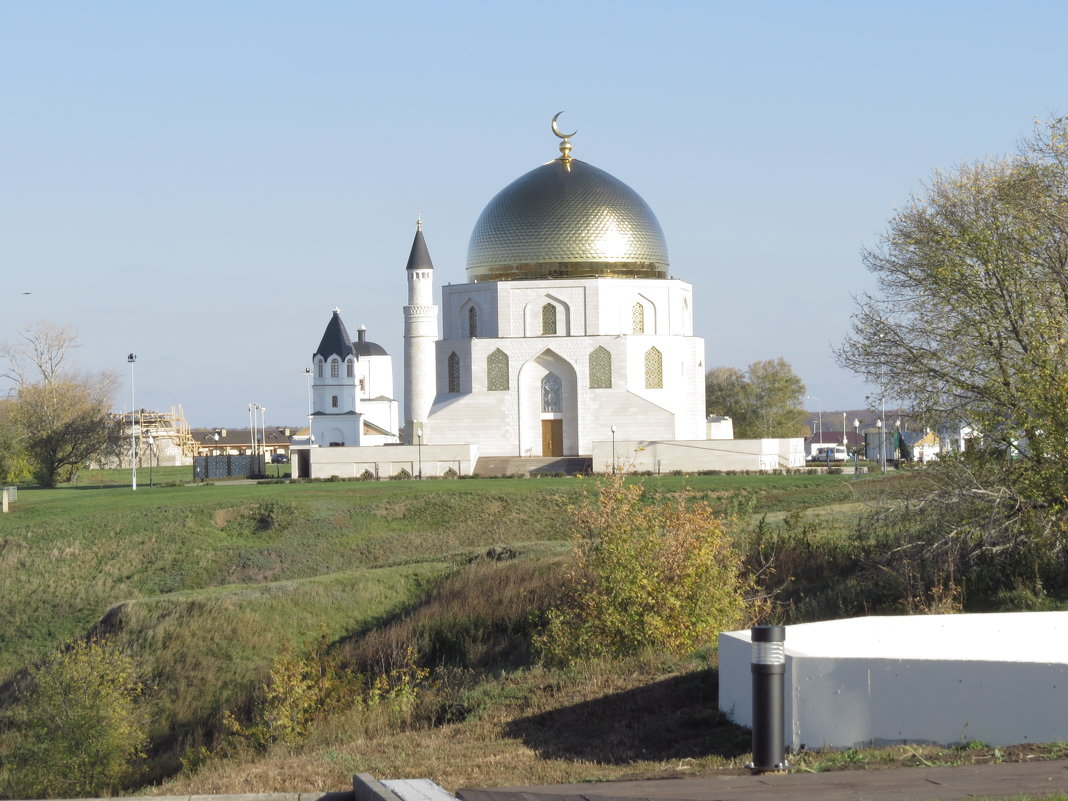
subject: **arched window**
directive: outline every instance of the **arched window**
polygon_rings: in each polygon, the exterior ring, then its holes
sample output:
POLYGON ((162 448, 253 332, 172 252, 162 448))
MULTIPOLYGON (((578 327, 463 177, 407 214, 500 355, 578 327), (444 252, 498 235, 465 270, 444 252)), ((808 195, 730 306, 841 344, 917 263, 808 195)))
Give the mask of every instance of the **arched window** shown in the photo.
POLYGON ((557 334, 557 308, 555 304, 551 303, 546 303, 542 308, 542 335, 553 335, 557 334))
POLYGON ((509 358, 499 347, 487 356, 487 390, 492 391, 509 390, 509 358))
POLYGON ((332 408, 339 408, 339 396, 335 395, 332 395, 331 400, 331 404, 332 408))
POLYGON ((346 360, 346 376, 350 378, 354 377, 354 363, 351 357, 346 360))
POLYGON ((339 377, 339 360, 335 357, 330 360, 330 377, 335 378, 339 377))
POLYGON ((657 348, 653 347, 648 350, 645 355, 645 384, 646 388, 663 388, 663 363, 662 354, 657 348))
POLYGON ((460 361, 458 356, 455 352, 451 352, 448 358, 448 393, 460 393, 460 361))
POLYGON ((471 306, 468 311, 468 321, 469 337, 474 338, 478 336, 477 307, 471 306))
POLYGON ((611 388, 612 384, 611 363, 611 354, 606 348, 601 345, 589 354, 589 388, 611 388))
POLYGON ((639 302, 634 304, 632 311, 632 332, 638 334, 645 333, 645 310, 643 305, 639 302))
POLYGON ((323 362, 320 358, 317 363, 317 377, 322 379, 323 375, 323 362))
POLYGON ((561 391, 562 386, 559 377, 552 373, 547 373, 541 382, 542 394, 542 412, 562 412, 561 391))

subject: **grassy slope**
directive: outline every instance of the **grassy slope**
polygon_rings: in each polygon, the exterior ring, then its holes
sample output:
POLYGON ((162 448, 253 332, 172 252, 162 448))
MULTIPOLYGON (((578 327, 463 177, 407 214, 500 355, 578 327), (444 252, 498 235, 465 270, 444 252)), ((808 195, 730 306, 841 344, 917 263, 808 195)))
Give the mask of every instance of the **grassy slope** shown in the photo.
MULTIPOLYGON (((21 490, 13 511, 0 524, 0 684, 49 650, 99 627, 143 659, 157 689, 156 741, 174 740, 251 689, 284 643, 301 650, 321 634, 335 641, 362 631, 412 602, 432 580, 490 546, 507 545, 532 554, 559 553, 568 535, 567 507, 591 488, 591 482, 568 479, 234 485, 127 487, 88 483, 83 474, 80 487, 43 491, 21 490)), ((851 504, 879 495, 889 484, 878 480, 851 482, 844 476, 670 476, 642 479, 659 490, 701 498, 728 512, 784 514, 819 505, 851 504)), ((479 728, 497 731, 532 710, 550 711, 567 699, 576 703, 603 695, 607 688, 629 693, 649 678, 640 671, 623 678, 577 677, 544 700, 536 690, 514 690, 519 705, 498 704, 498 710, 459 725, 471 728, 475 752, 486 751, 479 728)), ((399 738, 379 734, 362 738, 338 729, 335 721, 316 733, 322 746, 309 764, 324 761, 349 774, 354 764, 387 768, 405 747, 399 738), (367 763, 368 752, 379 753, 381 759, 367 763)), ((454 755, 475 765, 516 759, 516 777, 527 776, 519 751, 546 776, 562 779, 591 775, 590 760, 565 754, 550 758, 510 737, 512 753, 454 755)), ((445 730, 415 734, 415 739, 449 737, 445 730)), ((300 771, 287 775, 286 782, 300 781, 300 771)))

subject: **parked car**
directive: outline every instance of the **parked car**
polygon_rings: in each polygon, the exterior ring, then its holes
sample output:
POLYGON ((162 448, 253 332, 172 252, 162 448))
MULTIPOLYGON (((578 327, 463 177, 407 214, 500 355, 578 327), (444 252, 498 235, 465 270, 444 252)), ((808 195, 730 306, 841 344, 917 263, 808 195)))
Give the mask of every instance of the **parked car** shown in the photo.
POLYGON ((271 462, 275 464, 285 464, 289 462, 289 458, 287 454, 281 453, 276 453, 271 457, 271 462))

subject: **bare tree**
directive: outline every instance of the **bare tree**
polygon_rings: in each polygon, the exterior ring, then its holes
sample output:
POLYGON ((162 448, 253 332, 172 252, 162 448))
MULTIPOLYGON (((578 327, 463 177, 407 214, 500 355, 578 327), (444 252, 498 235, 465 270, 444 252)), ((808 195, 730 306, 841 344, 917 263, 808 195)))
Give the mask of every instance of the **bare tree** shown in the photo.
POLYGON ((14 383, 16 387, 35 382, 50 383, 58 379, 69 366, 65 367, 70 351, 78 346, 77 334, 72 327, 42 321, 23 327, 19 332, 20 342, 0 344, 0 354, 6 358, 9 364, 8 369, 3 375, 14 383))

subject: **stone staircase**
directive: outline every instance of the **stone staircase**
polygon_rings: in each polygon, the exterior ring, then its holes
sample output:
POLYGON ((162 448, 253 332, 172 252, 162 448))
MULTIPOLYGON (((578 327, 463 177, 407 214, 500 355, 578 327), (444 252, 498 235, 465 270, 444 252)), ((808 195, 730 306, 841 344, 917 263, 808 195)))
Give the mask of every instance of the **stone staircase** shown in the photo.
POLYGON ((479 457, 473 472, 480 476, 525 476, 535 474, 563 474, 572 475, 589 473, 592 469, 592 456, 574 456, 572 457, 479 457))

